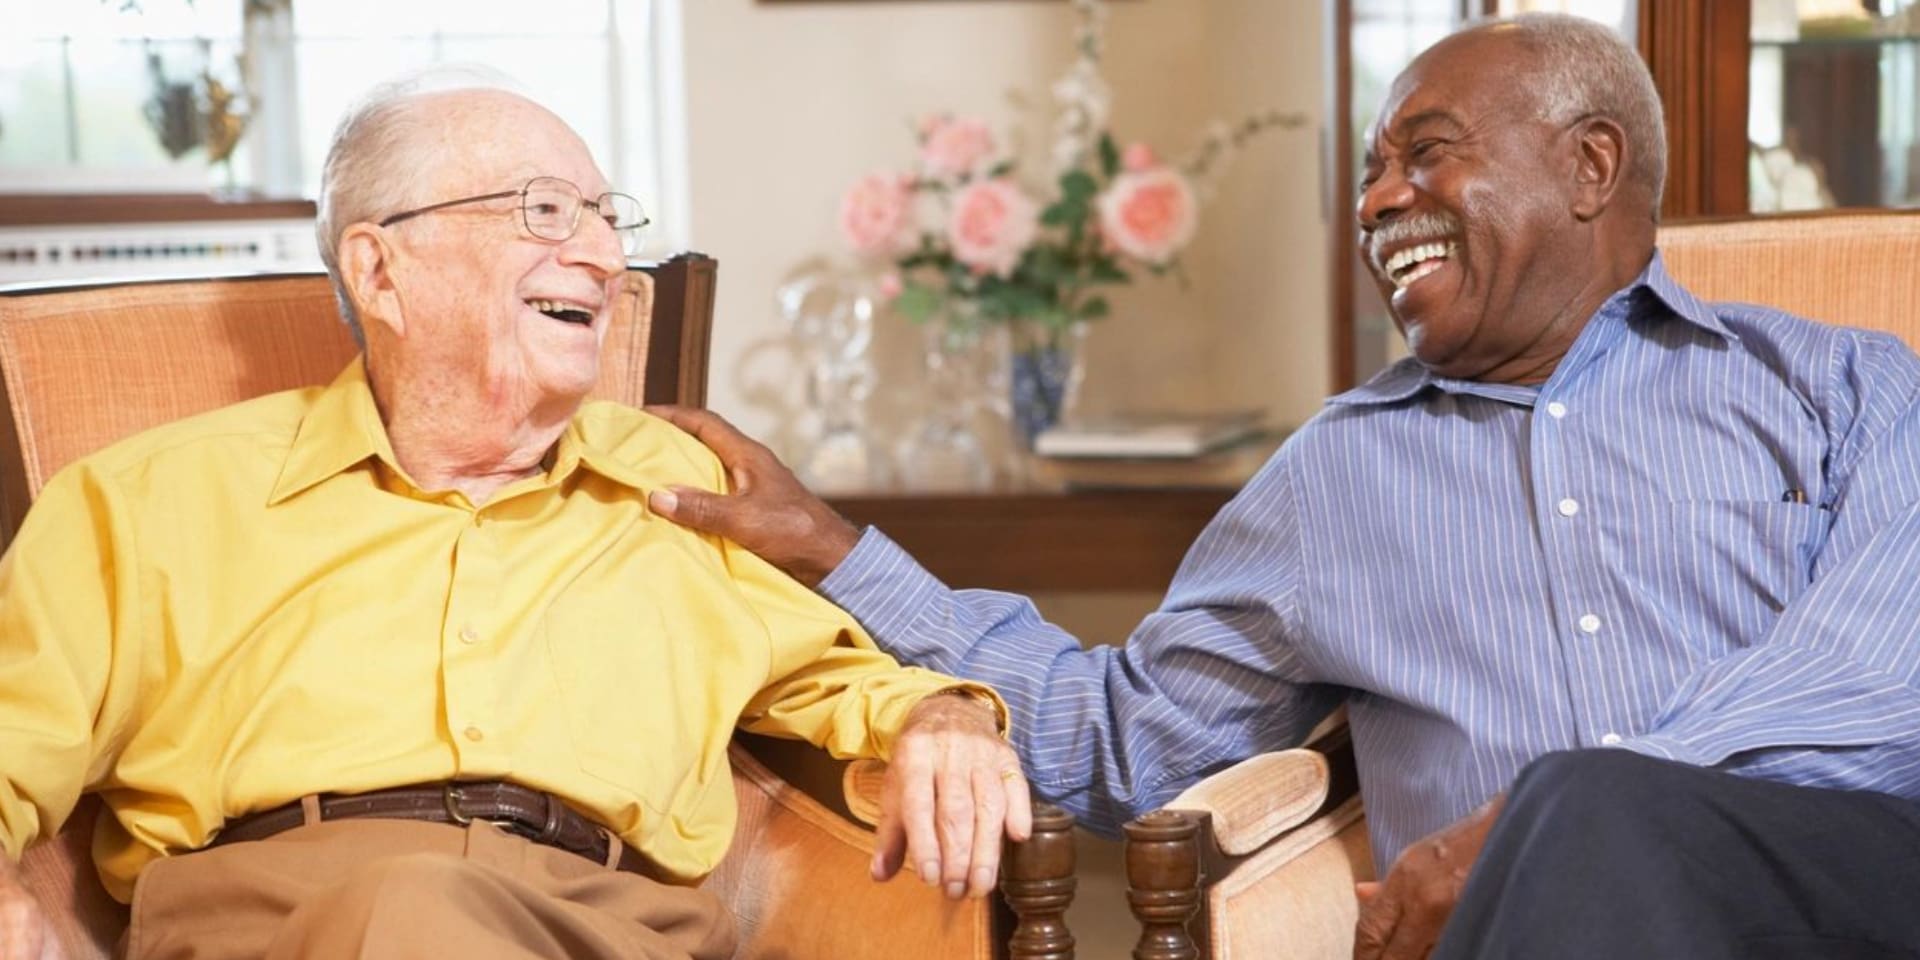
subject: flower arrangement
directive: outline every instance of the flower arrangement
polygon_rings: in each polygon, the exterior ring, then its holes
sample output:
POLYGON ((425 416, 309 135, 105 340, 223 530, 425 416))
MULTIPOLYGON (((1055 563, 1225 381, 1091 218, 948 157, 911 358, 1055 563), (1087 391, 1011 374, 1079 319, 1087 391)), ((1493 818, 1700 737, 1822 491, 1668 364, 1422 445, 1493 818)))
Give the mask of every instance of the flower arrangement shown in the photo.
POLYGON ((1039 195, 1014 178, 1016 165, 984 120, 936 113, 920 121, 916 169, 873 173, 857 181, 842 199, 839 222, 848 244, 862 256, 891 261, 896 270, 881 281, 899 311, 916 321, 932 317, 957 299, 976 304, 981 321, 1033 321, 1050 328, 1104 316, 1110 307, 1097 288, 1129 282, 1131 267, 1161 273, 1177 267, 1177 258, 1196 234, 1201 199, 1209 193, 1232 152, 1268 128, 1301 126, 1302 116, 1269 112, 1207 129, 1201 146, 1180 165, 1165 163, 1148 144, 1136 142, 1120 149, 1106 127, 1112 98, 1100 71, 1106 10, 1100 0, 1076 0, 1078 57, 1052 91, 1058 107, 1050 189, 1039 195))
MULTIPOLYGON (((1100 69, 1106 13, 1102 0, 1075 0, 1077 58, 1052 90, 1057 112, 1046 187, 1036 190, 1016 176, 1018 165, 985 121, 936 113, 917 124, 918 155, 912 169, 875 172, 858 180, 842 198, 838 225, 855 253, 886 265, 878 291, 901 314, 918 322, 939 316, 960 324, 1007 324, 1025 332, 1026 352, 1059 348, 1066 330, 1111 312, 1104 289, 1129 283, 1137 269, 1158 275, 1179 269, 1179 257, 1197 233, 1200 207, 1236 150, 1267 129, 1302 126, 1303 116, 1272 111, 1208 127, 1198 148, 1180 164, 1169 163, 1142 141, 1120 146, 1108 129, 1111 95, 1100 69)), ((1027 437, 1057 417, 1064 397, 1042 396, 1037 422, 1020 424, 1027 437)), ((1021 391, 1023 361, 1032 367, 1046 359, 1015 355, 1012 385, 1021 391)))

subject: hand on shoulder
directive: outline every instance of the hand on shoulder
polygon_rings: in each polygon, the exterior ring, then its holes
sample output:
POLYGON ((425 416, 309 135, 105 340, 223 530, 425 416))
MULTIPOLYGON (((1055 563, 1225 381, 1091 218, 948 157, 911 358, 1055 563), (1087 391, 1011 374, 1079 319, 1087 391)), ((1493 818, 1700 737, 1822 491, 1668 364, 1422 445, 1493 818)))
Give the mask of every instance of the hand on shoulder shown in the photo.
POLYGON ((694 436, 718 456, 732 481, 732 492, 723 495, 679 486, 649 493, 649 505, 656 513, 684 526, 730 539, 812 588, 834 570, 859 540, 860 532, 804 486, 770 450, 710 411, 678 406, 648 406, 646 410, 694 436))

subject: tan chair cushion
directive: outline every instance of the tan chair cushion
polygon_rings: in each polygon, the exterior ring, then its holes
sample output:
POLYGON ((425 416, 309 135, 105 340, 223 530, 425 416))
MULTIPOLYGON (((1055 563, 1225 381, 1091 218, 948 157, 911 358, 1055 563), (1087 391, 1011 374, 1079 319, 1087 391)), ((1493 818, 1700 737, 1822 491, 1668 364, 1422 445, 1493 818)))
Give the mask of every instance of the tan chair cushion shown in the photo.
POLYGON ((1358 796, 1242 862, 1207 891, 1209 957, 1213 960, 1303 960, 1311 957, 1338 960, 1351 956, 1358 906, 1352 884, 1373 878, 1370 849, 1358 796))
POLYGON ((1911 345, 1920 344, 1920 233, 1920 212, 1881 212, 1864 211, 1718 222, 1680 223, 1661 227, 1659 241, 1669 272, 1702 299, 1763 304, 1816 320, 1895 333, 1911 345))
POLYGON ((1326 800, 1331 782, 1327 758, 1317 750, 1294 749, 1257 755, 1217 773, 1192 786, 1167 804, 1168 808, 1210 813, 1214 842, 1223 854, 1240 857, 1258 850, 1274 838, 1305 821, 1326 800))

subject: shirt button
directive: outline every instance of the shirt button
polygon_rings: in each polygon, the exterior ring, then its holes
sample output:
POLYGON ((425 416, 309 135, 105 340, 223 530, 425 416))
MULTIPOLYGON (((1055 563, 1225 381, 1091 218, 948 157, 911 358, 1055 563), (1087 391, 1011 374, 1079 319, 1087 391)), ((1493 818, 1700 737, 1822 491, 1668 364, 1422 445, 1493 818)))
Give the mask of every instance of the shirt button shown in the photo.
POLYGON ((1554 401, 1547 404, 1546 409, 1550 416, 1556 419, 1564 418, 1567 412, 1566 406, 1562 402, 1554 401))
POLYGON ((1578 621, 1578 625, 1579 629, 1588 634, 1594 634, 1598 632, 1602 624, 1601 619, 1597 616, 1593 614, 1585 614, 1578 621))
POLYGON ((1578 502, 1571 498, 1564 498, 1558 502, 1557 507, 1558 512, 1564 517, 1571 517, 1578 513, 1580 507, 1578 502))
POLYGON ((484 738, 484 732, 476 726, 468 725, 463 732, 466 739, 473 742, 481 742, 484 738))
POLYGON ((1624 740, 1618 733, 1609 732, 1600 737, 1600 743, 1604 746, 1614 746, 1619 744, 1624 740))
POLYGON ((459 638, 463 643, 472 644, 478 641, 479 637, 477 630, 470 624, 463 626, 459 634, 459 638))

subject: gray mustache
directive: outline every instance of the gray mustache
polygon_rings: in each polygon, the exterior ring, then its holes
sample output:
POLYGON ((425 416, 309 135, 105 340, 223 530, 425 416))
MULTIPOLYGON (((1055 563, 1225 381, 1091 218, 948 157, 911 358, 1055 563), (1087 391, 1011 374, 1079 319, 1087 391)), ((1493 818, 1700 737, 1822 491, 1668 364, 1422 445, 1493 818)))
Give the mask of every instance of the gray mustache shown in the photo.
POLYGON ((1375 230, 1369 241, 1368 259, 1377 271, 1384 273, 1385 267, 1383 251, 1410 242, 1450 237, 1461 231, 1458 219, 1450 214, 1424 212, 1391 219, 1375 230))

